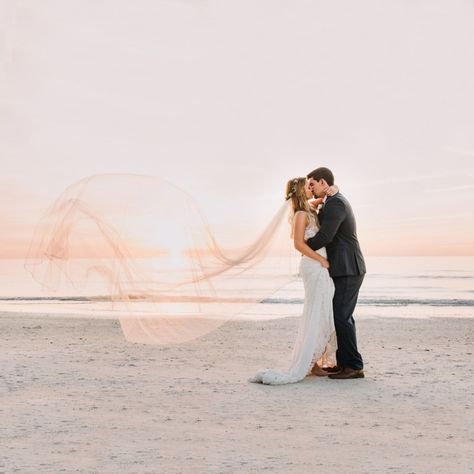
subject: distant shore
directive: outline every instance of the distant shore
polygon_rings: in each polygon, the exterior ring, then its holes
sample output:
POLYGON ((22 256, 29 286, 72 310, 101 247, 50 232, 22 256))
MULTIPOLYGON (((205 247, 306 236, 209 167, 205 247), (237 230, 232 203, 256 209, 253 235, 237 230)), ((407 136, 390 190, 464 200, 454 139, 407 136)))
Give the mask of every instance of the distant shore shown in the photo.
POLYGON ((358 321, 359 346, 366 363, 366 379, 339 382, 310 376, 299 384, 277 387, 259 386, 246 381, 256 370, 266 367, 285 368, 289 361, 298 318, 228 323, 201 339, 185 345, 164 347, 133 344, 124 341, 118 321, 77 319, 0 312, 1 347, 0 410, 2 421, 0 472, 105 472, 228 473, 243 472, 408 473, 468 473, 473 466, 474 319, 441 318, 427 319, 391 318, 364 318, 358 321))

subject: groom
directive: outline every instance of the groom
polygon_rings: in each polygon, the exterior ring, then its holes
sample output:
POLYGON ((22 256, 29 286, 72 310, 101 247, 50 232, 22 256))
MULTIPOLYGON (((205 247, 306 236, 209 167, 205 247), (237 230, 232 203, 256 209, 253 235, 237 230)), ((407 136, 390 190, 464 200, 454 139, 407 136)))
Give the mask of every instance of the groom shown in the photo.
POLYGON ((320 229, 316 236, 308 239, 307 243, 314 251, 326 246, 328 258, 330 265, 329 271, 335 286, 335 293, 333 299, 334 318, 338 344, 337 357, 337 368, 324 370, 331 372, 329 377, 333 379, 351 379, 364 377, 362 357, 358 351, 357 346, 355 322, 353 318, 353 312, 357 302, 359 290, 362 284, 366 270, 364 259, 357 239, 355 218, 351 207, 347 199, 338 192, 332 196, 326 196, 326 189, 334 184, 334 175, 328 168, 321 167, 316 169, 307 175, 312 192, 317 197, 323 197, 325 201, 319 213, 320 229))

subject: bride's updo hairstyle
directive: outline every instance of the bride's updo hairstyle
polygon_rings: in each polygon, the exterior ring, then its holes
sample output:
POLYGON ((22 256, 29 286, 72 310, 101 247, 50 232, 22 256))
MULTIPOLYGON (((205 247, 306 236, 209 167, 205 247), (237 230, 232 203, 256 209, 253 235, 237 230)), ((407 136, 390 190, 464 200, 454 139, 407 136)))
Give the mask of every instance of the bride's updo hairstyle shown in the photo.
POLYGON ((306 182, 306 177, 299 177, 290 180, 287 182, 285 199, 291 202, 290 223, 292 224, 294 215, 298 211, 303 211, 307 213, 310 225, 311 224, 317 225, 317 216, 309 202, 307 197, 305 188, 306 182))

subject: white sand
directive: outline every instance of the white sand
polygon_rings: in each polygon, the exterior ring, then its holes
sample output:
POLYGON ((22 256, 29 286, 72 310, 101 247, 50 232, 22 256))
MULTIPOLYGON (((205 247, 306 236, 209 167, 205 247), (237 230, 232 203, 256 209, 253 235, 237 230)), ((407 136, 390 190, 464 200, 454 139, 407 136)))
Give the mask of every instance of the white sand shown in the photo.
POLYGON ((3 313, 0 317, 2 339, 0 391, 1 399, 0 472, 201 473, 267 472, 292 473, 472 473, 474 436, 473 399, 474 386, 473 349, 474 319, 379 319, 358 321, 359 344, 366 361, 366 379, 341 381, 310 377, 295 385, 271 387, 247 383, 247 378, 260 368, 287 366, 298 320, 291 318, 255 323, 229 323, 202 339, 181 347, 142 346, 125 342, 116 321, 72 320, 3 313))

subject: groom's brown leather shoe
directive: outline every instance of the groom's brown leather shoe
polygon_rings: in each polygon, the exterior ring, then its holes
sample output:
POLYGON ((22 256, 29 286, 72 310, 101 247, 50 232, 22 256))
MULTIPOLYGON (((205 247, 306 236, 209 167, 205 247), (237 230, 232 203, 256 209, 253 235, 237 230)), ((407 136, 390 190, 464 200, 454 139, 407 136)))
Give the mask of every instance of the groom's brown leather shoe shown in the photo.
POLYGON ((329 375, 329 378, 334 379, 349 379, 364 378, 365 376, 363 370, 359 370, 347 368, 344 368, 341 372, 332 374, 329 375))
POLYGON ((340 373, 343 369, 344 368, 339 366, 336 366, 332 367, 323 367, 323 370, 329 373, 329 374, 333 374, 340 373))

